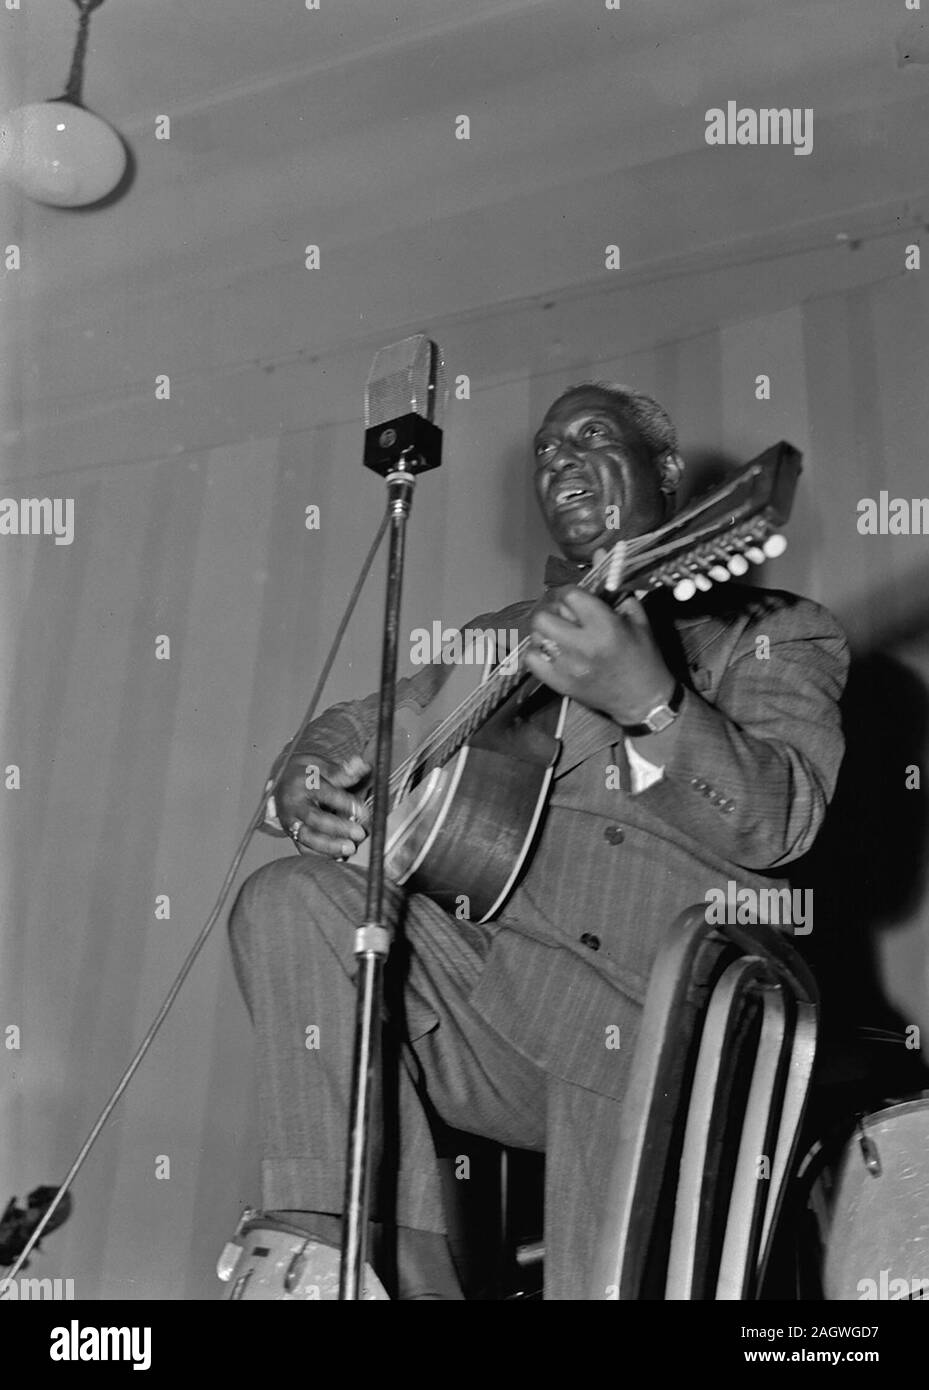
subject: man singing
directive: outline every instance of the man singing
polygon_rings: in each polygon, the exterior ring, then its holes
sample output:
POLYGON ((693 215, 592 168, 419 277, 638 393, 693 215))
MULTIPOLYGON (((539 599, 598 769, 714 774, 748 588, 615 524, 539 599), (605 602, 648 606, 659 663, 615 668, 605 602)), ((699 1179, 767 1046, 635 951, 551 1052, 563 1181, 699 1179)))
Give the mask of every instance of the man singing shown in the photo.
MULTIPOLYGON (((586 1299, 596 1241, 607 1218, 606 1193, 649 972, 663 935, 680 912, 730 880, 754 888, 812 846, 834 788, 844 748, 838 704, 847 671, 847 642, 831 615, 808 599, 728 583, 679 606, 665 592, 612 609, 576 584, 601 548, 655 530, 671 513, 682 468, 674 426, 660 404, 628 388, 585 384, 565 392, 549 409, 534 440, 534 489, 558 554, 547 562, 544 597, 469 620, 468 627, 531 634, 527 670, 571 704, 544 821, 528 869, 496 920, 482 926, 450 915, 426 897, 390 889, 390 906, 403 916, 404 958, 389 962, 396 976, 390 1023, 402 1035, 395 1173, 386 1175, 376 1129, 373 1221, 396 1222, 396 1281, 390 1292, 401 1299, 462 1298, 449 1243, 434 1141, 438 1119, 451 1127, 545 1154, 545 1298, 586 1299)), ((360 812, 370 767, 377 697, 333 707, 312 723, 281 777, 268 823, 292 837, 301 855, 266 864, 245 882, 230 921, 234 961, 258 1039, 264 1206, 336 1251, 339 1241, 354 1023, 353 932, 364 916, 365 875, 350 859, 367 833, 360 812), (309 1026, 318 1027, 318 1048, 305 1046, 309 1026)), ((449 670, 436 662, 398 685, 398 704, 425 708, 449 670)))

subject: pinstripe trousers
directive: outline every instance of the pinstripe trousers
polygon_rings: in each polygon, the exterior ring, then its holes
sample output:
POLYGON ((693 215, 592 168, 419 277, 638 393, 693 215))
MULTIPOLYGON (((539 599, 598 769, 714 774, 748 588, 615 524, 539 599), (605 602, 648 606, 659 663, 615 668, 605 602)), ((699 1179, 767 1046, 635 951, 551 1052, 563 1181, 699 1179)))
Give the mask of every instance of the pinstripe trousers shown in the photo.
MULTIPOLYGON (((436 1114, 449 1126, 518 1148, 545 1151, 545 1299, 590 1298, 589 1277, 595 1243, 606 1219, 606 1193, 619 1135, 620 1101, 553 1074, 519 1037, 519 1001, 515 998, 507 1037, 487 1021, 471 999, 484 971, 494 970, 494 949, 507 927, 458 921, 422 895, 406 897, 388 885, 391 910, 403 916, 403 958, 394 950, 388 966, 387 1026, 401 1057, 391 1102, 375 1120, 372 1217, 439 1234, 447 1230, 431 1115, 436 1114)), ((354 1027, 353 930, 363 918, 365 879, 363 870, 312 856, 276 860, 258 870, 244 883, 230 917, 233 965, 256 1032, 262 1145, 262 1198, 265 1209, 341 1212, 354 1027)))

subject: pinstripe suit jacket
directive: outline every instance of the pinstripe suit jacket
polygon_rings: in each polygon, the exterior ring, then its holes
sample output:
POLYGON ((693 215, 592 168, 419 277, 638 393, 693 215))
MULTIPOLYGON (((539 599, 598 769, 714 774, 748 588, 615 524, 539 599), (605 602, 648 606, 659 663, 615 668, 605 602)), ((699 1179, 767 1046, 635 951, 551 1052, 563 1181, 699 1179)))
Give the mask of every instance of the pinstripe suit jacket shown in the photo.
MULTIPOLYGON (((844 749, 839 706, 848 666, 847 639, 823 607, 789 593, 727 584, 684 606, 659 593, 648 601, 650 616, 669 665, 687 687, 674 746, 660 781, 633 794, 622 730, 607 717, 572 703, 544 823, 528 870, 491 931, 492 945, 473 1000, 490 1023, 557 1076, 605 1094, 621 1094, 626 1068, 603 1044, 603 1029, 611 1020, 632 1033, 661 936, 680 912, 734 879, 739 886, 769 887, 776 871, 811 848, 833 793, 844 749)), ((336 758, 361 749, 374 735, 377 698, 333 706, 309 727, 299 750, 336 758)), ((447 678, 449 667, 432 663, 398 684, 398 703, 422 710, 447 678)), ((467 627, 527 630, 534 600, 471 619, 467 627)), ((558 561, 551 561, 546 578, 555 577, 558 561)))

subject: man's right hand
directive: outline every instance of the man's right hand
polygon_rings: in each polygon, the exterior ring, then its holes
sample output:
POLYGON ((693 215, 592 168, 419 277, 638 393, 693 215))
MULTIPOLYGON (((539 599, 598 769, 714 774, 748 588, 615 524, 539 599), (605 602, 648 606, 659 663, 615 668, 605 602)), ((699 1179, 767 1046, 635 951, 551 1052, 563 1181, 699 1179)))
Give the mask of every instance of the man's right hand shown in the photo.
POLYGON ((367 834, 368 813, 364 810, 364 792, 360 789, 371 773, 371 766, 357 754, 340 764, 314 755, 299 755, 291 760, 277 786, 275 800, 281 824, 302 851, 310 851, 336 859, 350 858, 367 834), (298 821, 297 833, 291 831, 298 821))

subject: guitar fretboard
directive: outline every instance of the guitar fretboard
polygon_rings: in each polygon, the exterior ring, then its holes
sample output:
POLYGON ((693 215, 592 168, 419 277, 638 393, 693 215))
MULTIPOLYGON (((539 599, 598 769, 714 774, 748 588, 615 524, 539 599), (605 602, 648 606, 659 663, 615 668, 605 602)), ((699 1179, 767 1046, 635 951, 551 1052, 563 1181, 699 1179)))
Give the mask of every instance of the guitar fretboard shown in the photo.
MULTIPOLYGON (((593 592, 615 606, 631 593, 677 585, 694 575, 703 576, 740 554, 763 558, 758 549, 787 518, 799 468, 799 453, 784 443, 771 449, 723 485, 693 502, 681 513, 650 534, 618 542, 578 580, 578 587, 593 592)), ((521 684, 535 679, 520 664, 532 641, 528 636, 490 674, 390 775, 392 806, 431 772, 445 765, 521 684)))

